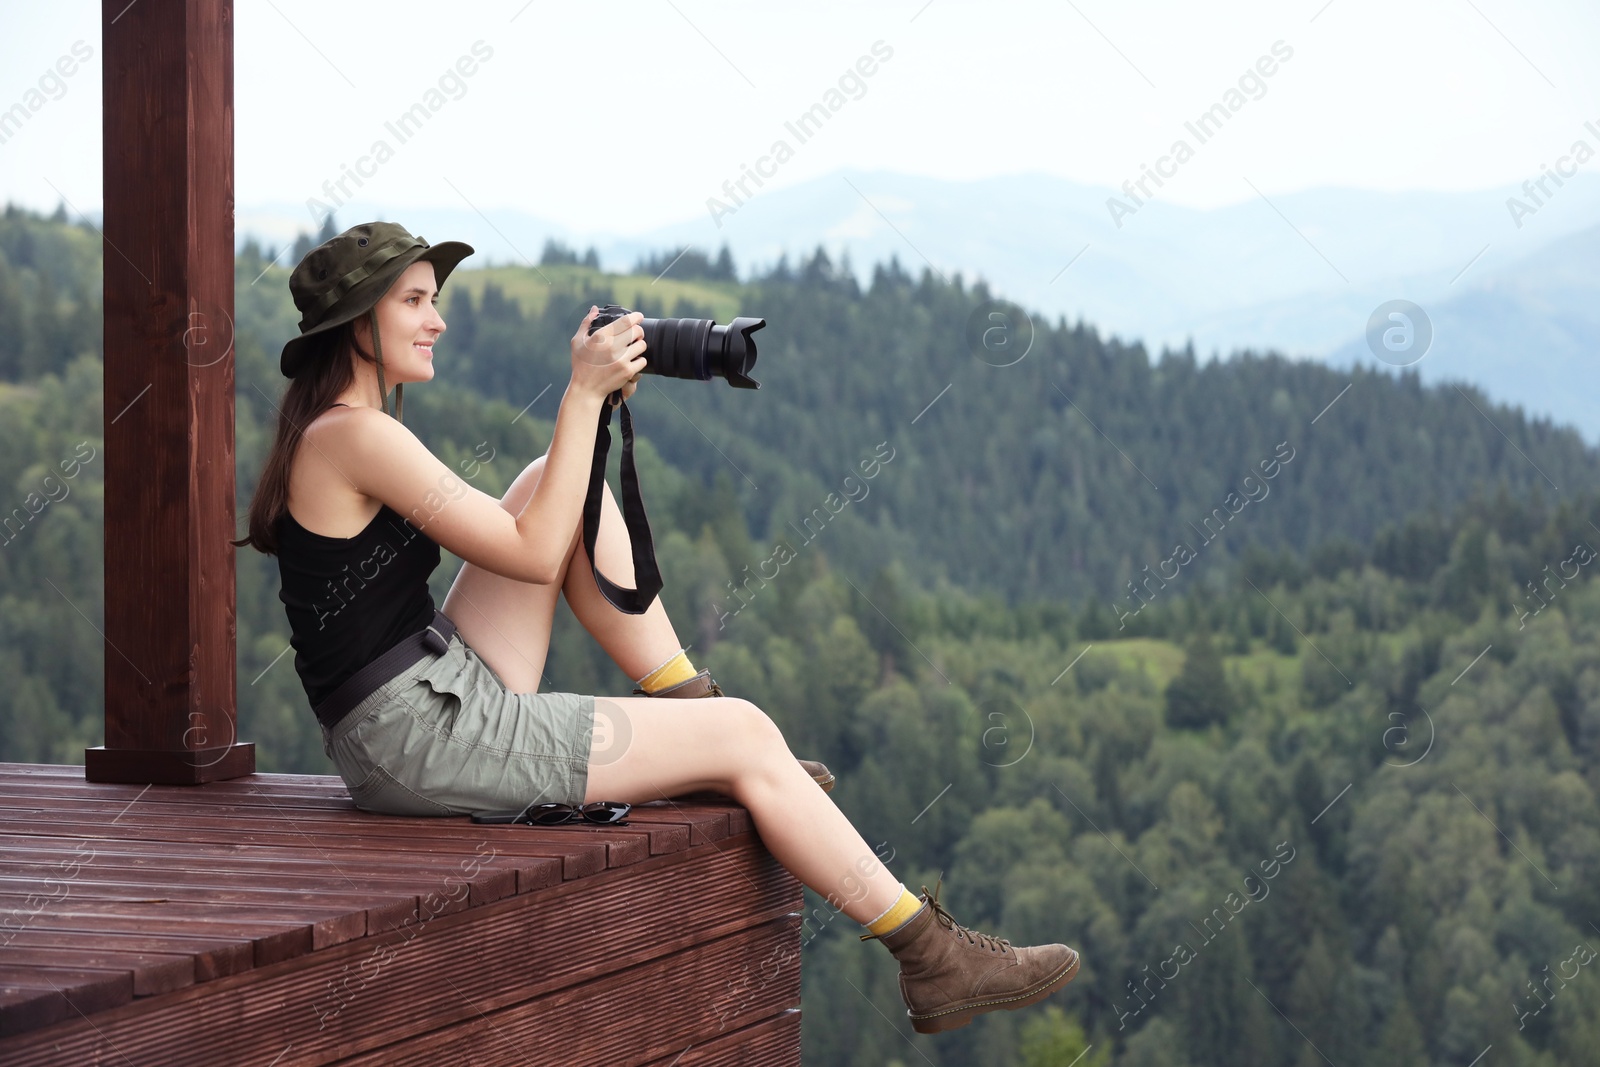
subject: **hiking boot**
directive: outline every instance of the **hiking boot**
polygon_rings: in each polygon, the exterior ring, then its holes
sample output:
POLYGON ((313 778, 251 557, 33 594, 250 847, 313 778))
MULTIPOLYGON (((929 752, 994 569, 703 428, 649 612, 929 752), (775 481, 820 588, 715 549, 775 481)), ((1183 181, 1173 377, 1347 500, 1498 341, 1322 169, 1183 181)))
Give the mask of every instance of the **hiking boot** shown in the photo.
MULTIPOLYGON (((658 697, 687 698, 718 697, 726 695, 721 688, 710 676, 708 668, 702 668, 694 677, 653 693, 637 688, 633 691, 635 695, 658 697)), ((826 766, 818 761, 797 760, 824 792, 831 792, 836 779, 826 766)), ((721 797, 721 794, 697 794, 689 795, 695 797, 706 795, 721 797)))
POLYGON ((900 963, 899 984, 914 1030, 925 1035, 967 1026, 975 1015, 999 1009, 1014 1010, 1040 1001, 1075 977, 1079 968, 1079 953, 1062 944, 1015 948, 1007 940, 970 930, 956 923, 937 900, 942 877, 931 897, 922 885, 923 907, 897 929, 885 935, 861 934, 861 940, 880 939, 900 963))

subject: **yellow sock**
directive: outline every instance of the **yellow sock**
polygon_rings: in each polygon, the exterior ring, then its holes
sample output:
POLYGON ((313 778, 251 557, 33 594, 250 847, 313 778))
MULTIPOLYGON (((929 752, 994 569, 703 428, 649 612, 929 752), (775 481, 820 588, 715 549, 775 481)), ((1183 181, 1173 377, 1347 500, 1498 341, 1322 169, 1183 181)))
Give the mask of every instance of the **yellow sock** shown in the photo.
POLYGON ((639 680, 638 685, 648 693, 652 693, 687 680, 693 678, 697 672, 686 655, 685 650, 680 650, 675 656, 639 680))
POLYGON ((900 899, 880 916, 866 925, 871 934, 879 936, 892 932, 915 914, 922 905, 922 900, 908 891, 902 883, 900 899))

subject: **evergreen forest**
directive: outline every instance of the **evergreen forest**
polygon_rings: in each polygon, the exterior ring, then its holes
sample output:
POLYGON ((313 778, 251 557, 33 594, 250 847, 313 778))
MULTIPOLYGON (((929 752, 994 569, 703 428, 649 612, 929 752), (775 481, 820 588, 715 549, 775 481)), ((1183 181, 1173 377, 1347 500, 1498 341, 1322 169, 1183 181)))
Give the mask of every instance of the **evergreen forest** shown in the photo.
MULTIPOLYGON (((1459 383, 1422 387, 1415 373, 1331 366, 1246 350, 1219 362, 1100 335, 1092 323, 1037 320, 976 280, 877 263, 867 287, 820 249, 742 279, 729 255, 650 255, 625 275, 552 241, 535 265, 457 270, 443 289, 435 381, 406 389, 405 422, 462 480, 497 498, 547 446, 570 363, 568 340, 590 304, 616 302, 654 317, 759 317, 757 391, 647 374, 629 404, 668 610, 694 662, 777 719, 796 754, 824 760, 840 779, 832 796, 910 889, 934 888, 962 923, 1025 944, 1064 939, 1082 952, 1083 972, 1041 1007, 985 1015, 962 1031, 922 1038, 905 1023, 893 958, 809 890, 802 934, 805 1063, 843 1067, 1446 1067, 1600 1066, 1600 595, 1591 579, 1600 533, 1599 457, 1577 435, 1459 383)), ((0 222, 0 758, 74 764, 101 739, 104 703, 101 237, 92 225, 9 206, 0 222)), ((238 555, 238 714, 263 771, 333 774, 292 662, 275 560, 244 548, 238 555)), ((284 387, 277 350, 298 329, 287 274, 333 224, 283 250, 247 243, 236 260, 236 452, 240 535, 284 387)), ((548 658, 545 689, 625 695, 633 685, 562 607, 548 658)), ((431 586, 441 603, 460 562, 446 553, 431 586)))

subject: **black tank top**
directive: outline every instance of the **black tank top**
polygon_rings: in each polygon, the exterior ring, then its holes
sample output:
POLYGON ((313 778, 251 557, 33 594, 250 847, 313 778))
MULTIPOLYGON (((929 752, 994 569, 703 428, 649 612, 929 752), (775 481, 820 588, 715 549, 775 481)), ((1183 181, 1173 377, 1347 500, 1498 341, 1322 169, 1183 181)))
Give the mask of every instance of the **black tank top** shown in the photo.
POLYGON ((431 621, 436 607, 427 582, 440 561, 440 548, 400 514, 385 504, 362 532, 350 538, 331 537, 303 528, 286 509, 278 521, 280 593, 291 629, 295 669, 313 708, 358 670, 410 634, 424 630, 431 621))

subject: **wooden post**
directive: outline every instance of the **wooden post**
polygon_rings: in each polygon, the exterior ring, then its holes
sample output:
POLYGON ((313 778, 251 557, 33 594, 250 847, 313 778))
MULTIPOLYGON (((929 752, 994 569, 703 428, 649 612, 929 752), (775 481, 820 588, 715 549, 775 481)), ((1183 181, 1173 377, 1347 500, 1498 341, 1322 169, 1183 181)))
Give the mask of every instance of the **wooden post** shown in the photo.
POLYGON ((104 0, 102 19, 104 190, 105 672, 105 745, 86 751, 86 778, 99 782, 193 784, 254 773, 254 745, 238 743, 236 723, 236 624, 234 466, 233 0, 104 0))

